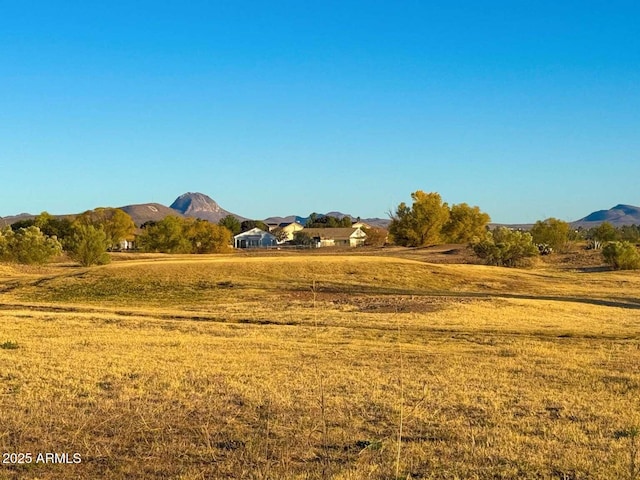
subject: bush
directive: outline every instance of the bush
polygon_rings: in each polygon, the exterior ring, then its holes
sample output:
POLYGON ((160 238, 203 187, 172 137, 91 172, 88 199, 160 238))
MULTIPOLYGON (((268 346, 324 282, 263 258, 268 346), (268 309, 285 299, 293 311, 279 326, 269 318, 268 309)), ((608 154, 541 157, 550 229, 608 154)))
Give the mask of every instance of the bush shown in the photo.
POLYGON ((505 227, 500 227, 491 232, 489 232, 485 238, 472 244, 472 248, 477 256, 485 261, 486 264, 500 266, 513 267, 526 265, 528 259, 538 255, 538 249, 533 243, 531 235, 529 233, 518 231, 513 231, 505 227))
POLYGON ((107 249, 109 245, 107 235, 102 228, 97 228, 92 225, 75 224, 74 229, 75 231, 69 243, 70 256, 84 266, 109 264, 110 258, 107 253, 107 249))
POLYGON ((554 218, 550 218, 543 221, 537 221, 535 225, 532 227, 530 232, 533 239, 534 243, 548 245, 551 249, 547 254, 554 250, 557 251, 561 251, 566 250, 569 242, 570 225, 566 222, 554 218))
POLYGON ((602 254, 606 263, 610 265, 613 269, 620 270, 625 270, 640 269, 640 253, 634 245, 628 242, 624 241, 622 242, 612 242, 606 245, 602 250, 602 254))
POLYGON ((43 264, 62 253, 62 246, 56 238, 49 237, 43 234, 37 226, 30 226, 25 228, 19 228, 15 233, 10 229, 6 229, 0 233, 0 259, 26 264, 43 264))

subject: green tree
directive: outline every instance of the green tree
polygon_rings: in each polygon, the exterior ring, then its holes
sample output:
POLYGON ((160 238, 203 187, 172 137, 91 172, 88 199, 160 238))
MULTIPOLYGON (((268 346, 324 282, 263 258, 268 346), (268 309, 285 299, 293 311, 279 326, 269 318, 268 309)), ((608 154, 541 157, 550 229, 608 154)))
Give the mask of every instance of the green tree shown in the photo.
POLYGON ((121 241, 132 235, 135 230, 135 225, 132 218, 123 210, 114 208, 98 208, 84 212, 78 217, 74 223, 81 225, 92 225, 103 230, 107 237, 108 249, 118 248, 121 241))
POLYGON ((596 240, 602 242, 613 241, 617 239, 618 232, 612 224, 608 222, 604 222, 597 227, 591 230, 589 236, 591 239, 596 240))
POLYGON ((353 222, 349 216, 345 216, 341 219, 337 217, 333 216, 325 215, 317 215, 316 213, 312 213, 309 217, 305 225, 306 228, 347 228, 351 227, 353 222))
POLYGON ((25 219, 19 220, 11 224, 11 229, 15 232, 22 228, 27 228, 31 226, 35 226, 35 218, 27 218, 29 219, 25 219))
POLYGON ((263 222, 258 220, 246 220, 242 222, 241 223, 241 232, 245 232, 250 230, 254 228, 259 228, 259 229, 267 232, 269 231, 269 227, 263 222))
POLYGON ((143 233, 138 238, 138 242, 142 250, 147 252, 178 253, 221 253, 229 250, 232 239, 231 232, 225 227, 211 223, 205 220, 188 218, 185 219, 173 216, 169 216, 160 221, 146 224, 143 229, 143 233))
POLYGON ((480 210, 478 206, 472 207, 465 203, 451 205, 449 220, 443 226, 442 233, 447 241, 453 243, 468 243, 475 239, 479 239, 485 237, 487 226, 490 221, 490 216, 480 210))
POLYGON ((526 264, 527 259, 538 255, 538 251, 533 242, 532 236, 528 232, 514 231, 504 227, 499 227, 487 233, 484 239, 479 240, 472 244, 472 248, 477 256, 485 261, 486 264, 491 265, 510 267, 522 266, 526 264))
POLYGON ((73 233, 72 222, 68 217, 56 217, 51 215, 45 211, 34 218, 34 224, 47 236, 56 238, 63 243, 66 239, 70 238, 73 233))
POLYGON ((231 215, 227 215, 218 222, 218 226, 219 225, 228 229, 232 234, 234 236, 241 233, 241 224, 239 220, 235 216, 231 215))
POLYGON ((30 226, 26 228, 21 228, 14 232, 5 231, 5 244, 2 248, 4 252, 5 259, 25 264, 43 264, 62 253, 62 246, 58 240, 47 236, 42 233, 38 227, 34 226, 30 226))
POLYGON ((7 261, 11 260, 11 256, 10 243, 13 237, 14 233, 10 226, 0 229, 0 261, 7 261))
POLYGON ((305 230, 301 230, 294 233, 292 242, 291 243, 295 245, 312 245, 313 243, 313 239, 308 232, 303 231, 305 230))
POLYGON ((142 233, 138 238, 138 243, 143 251, 150 252, 177 253, 191 253, 191 245, 183 230, 184 222, 181 218, 174 216, 167 216, 162 220, 148 225, 144 228, 142 233))
POLYGON ((618 229, 619 231, 619 236, 621 240, 625 240, 634 243, 638 243, 640 240, 640 226, 636 225, 624 225, 618 229))
POLYGON ((616 270, 625 270, 640 269, 640 254, 635 246, 628 242, 624 241, 622 242, 612 242, 607 244, 602 250, 602 254, 606 263, 616 270))
POLYGON ((89 225, 78 224, 74 226, 74 232, 68 243, 68 248, 71 258, 77 261, 84 266, 99 265, 103 265, 110 262, 110 258, 107 252, 108 244, 107 235, 102 228, 89 225))
POLYGON ((412 193, 413 204, 410 208, 403 202, 398 206, 389 226, 389 232, 392 236, 394 241, 397 245, 416 247, 437 244, 442 240, 442 229, 449 219, 450 214, 448 205, 442 202, 441 196, 436 192, 426 193, 420 190, 412 193))
POLYGON ((225 227, 214 224, 205 220, 195 219, 185 219, 183 227, 185 230, 185 235, 191 245, 190 252, 198 254, 213 253, 221 253, 231 250, 230 246, 232 239, 232 233, 225 227))
POLYGON ((537 221, 530 231, 534 244, 546 244, 558 251, 566 250, 569 240, 570 226, 567 222, 554 218, 550 218, 543 221, 537 221))

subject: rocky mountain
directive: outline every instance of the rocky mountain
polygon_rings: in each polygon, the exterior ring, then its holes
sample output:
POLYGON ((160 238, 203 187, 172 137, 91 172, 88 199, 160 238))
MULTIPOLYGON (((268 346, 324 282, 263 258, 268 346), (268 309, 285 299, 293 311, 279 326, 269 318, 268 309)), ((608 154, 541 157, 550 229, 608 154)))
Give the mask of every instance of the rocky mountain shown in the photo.
POLYGON ((592 213, 572 223, 572 226, 577 227, 590 228, 599 225, 604 222, 608 222, 617 227, 625 225, 640 225, 640 207, 622 204, 619 204, 607 210, 600 210, 592 213))
POLYGON ((228 211, 219 206, 214 200, 205 194, 188 192, 178 197, 169 207, 187 217, 199 218, 216 223, 220 220, 228 215, 232 215, 241 220, 246 220, 246 218, 228 211))

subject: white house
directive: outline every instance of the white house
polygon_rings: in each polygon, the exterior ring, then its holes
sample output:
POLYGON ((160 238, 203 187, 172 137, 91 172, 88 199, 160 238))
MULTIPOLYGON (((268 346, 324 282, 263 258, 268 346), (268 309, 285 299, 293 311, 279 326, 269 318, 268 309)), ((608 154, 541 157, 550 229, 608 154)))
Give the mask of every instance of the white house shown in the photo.
POLYGON ((277 241, 275 236, 258 228, 254 228, 252 229, 234 236, 234 248, 265 248, 277 245, 277 241))

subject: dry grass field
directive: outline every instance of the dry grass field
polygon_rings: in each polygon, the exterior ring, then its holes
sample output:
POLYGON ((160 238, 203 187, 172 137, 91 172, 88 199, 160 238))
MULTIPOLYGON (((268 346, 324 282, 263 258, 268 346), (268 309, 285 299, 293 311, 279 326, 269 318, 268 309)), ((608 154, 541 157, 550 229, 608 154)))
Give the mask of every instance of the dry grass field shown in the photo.
POLYGON ((639 479, 640 467, 640 274, 575 267, 562 261, 520 270, 445 262, 446 252, 395 251, 353 255, 298 254, 121 257, 106 267, 83 268, 63 264, 40 268, 0 265, 0 453, 32 453, 33 461, 27 464, 0 463, 0 479, 401 479, 639 479), (79 453, 81 464, 35 463, 37 453, 79 453), (445 259, 437 263, 425 262, 435 255, 445 259))

